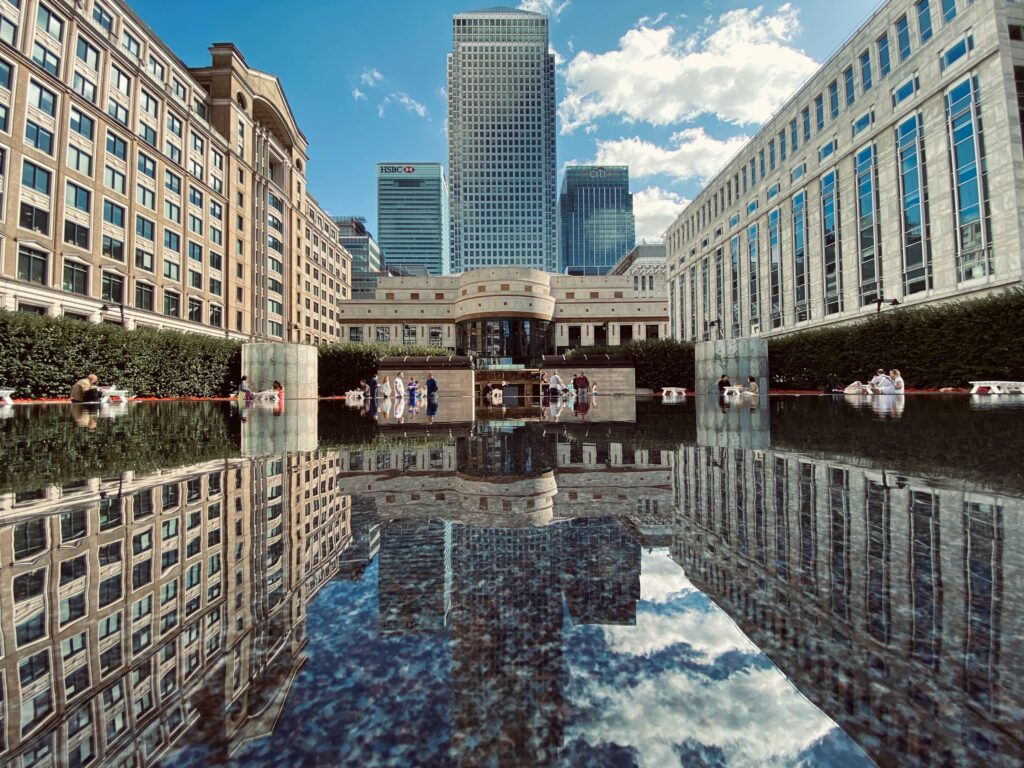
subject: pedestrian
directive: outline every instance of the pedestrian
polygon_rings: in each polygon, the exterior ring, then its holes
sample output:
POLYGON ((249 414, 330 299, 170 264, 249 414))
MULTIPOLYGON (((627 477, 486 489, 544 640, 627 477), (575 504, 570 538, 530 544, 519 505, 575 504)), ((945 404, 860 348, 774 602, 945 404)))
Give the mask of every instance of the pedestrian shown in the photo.
POLYGON ((426 383, 426 394, 429 399, 437 396, 439 389, 438 384, 432 373, 428 371, 426 383))
POLYGON ((562 394, 564 386, 561 378, 556 370, 551 376, 549 382, 549 392, 554 396, 559 396, 562 394))
POLYGON ((399 372, 395 378, 392 386, 394 397, 397 399, 403 399, 405 395, 404 372, 399 372))
POLYGON ((587 377, 582 370, 579 375, 579 378, 577 386, 577 392, 579 397, 587 397, 589 394, 590 383, 587 377))
POLYGON ((94 403, 100 401, 102 394, 96 386, 98 380, 96 374, 88 374, 87 376, 75 382, 70 393, 70 398, 73 403, 94 403))
POLYGON ((371 401, 375 401, 377 396, 378 384, 378 378, 376 373, 374 373, 371 378, 368 384, 368 394, 371 400, 371 401))
POLYGON ((718 390, 720 394, 724 394, 726 388, 733 386, 729 378, 726 374, 722 374, 722 375, 717 383, 718 390))
POLYGON ((392 386, 390 382, 390 377, 385 376, 383 382, 381 386, 381 391, 382 397, 386 400, 390 398, 392 394, 392 386))

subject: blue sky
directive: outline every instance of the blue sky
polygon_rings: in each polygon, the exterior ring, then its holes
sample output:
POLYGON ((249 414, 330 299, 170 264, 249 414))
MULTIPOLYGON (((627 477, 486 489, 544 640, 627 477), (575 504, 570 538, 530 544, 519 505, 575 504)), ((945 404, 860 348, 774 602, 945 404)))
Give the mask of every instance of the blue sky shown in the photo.
MULTIPOLYGON (((657 237, 707 177, 716 171, 781 103, 871 12, 876 0, 847 0, 841 4, 822 0, 760 5, 740 2, 659 2, 652 0, 525 0, 519 5, 551 15, 551 44, 557 55, 558 163, 629 164, 639 239, 657 237)), ((491 6, 445 0, 379 0, 375 3, 292 0, 285 13, 279 0, 134 0, 136 10, 189 66, 207 65, 210 42, 234 41, 251 65, 279 76, 310 146, 310 190, 330 213, 363 215, 376 231, 375 166, 378 161, 447 161, 445 126, 445 57, 450 48, 451 14, 491 6)))

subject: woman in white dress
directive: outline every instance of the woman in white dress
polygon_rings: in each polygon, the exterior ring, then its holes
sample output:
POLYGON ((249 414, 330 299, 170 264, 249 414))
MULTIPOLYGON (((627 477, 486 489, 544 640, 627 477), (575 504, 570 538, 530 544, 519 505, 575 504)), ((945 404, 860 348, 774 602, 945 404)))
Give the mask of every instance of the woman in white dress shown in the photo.
POLYGON ((905 391, 905 383, 898 369, 892 369, 889 374, 895 388, 897 394, 903 394, 905 391))
POLYGON ((389 377, 385 376, 382 385, 381 383, 380 391, 383 398, 386 399, 390 398, 392 394, 392 388, 389 377))

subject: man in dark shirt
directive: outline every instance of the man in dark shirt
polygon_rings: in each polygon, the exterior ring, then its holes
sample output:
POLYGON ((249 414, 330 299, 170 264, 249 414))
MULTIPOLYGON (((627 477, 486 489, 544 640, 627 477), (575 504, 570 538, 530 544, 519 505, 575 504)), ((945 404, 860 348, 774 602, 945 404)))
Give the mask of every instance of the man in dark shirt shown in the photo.
POLYGON ((718 390, 720 394, 724 392, 727 387, 732 387, 731 382, 726 374, 723 374, 718 382, 718 390))
POLYGON ((438 384, 435 378, 433 377, 432 372, 428 372, 426 383, 426 392, 428 399, 434 397, 438 394, 439 388, 438 384))
POLYGON ((369 393, 369 398, 372 403, 376 401, 378 386, 378 378, 376 372, 371 378, 368 385, 369 393))

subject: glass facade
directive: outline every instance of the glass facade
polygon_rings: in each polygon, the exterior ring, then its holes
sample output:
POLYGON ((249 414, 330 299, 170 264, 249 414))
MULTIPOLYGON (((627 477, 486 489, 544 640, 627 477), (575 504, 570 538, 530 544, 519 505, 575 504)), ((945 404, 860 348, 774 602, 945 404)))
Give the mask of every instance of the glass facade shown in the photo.
POLYGON ((453 49, 448 58, 448 130, 452 272, 491 266, 521 266, 555 272, 557 257, 556 240, 555 59, 549 48, 548 19, 542 14, 503 8, 457 14, 453 19, 453 49))
POLYGON ((434 276, 451 274, 450 224, 448 188, 443 168, 440 163, 379 163, 377 167, 377 198, 379 247, 383 254, 385 266, 390 267, 423 270, 434 276))
POLYGON ((794 300, 795 322, 805 321, 809 318, 808 281, 807 238, 806 192, 802 191, 793 196, 792 209, 794 300))
POLYGON ((473 354, 491 360, 509 359, 514 363, 528 363, 537 359, 542 355, 555 354, 554 323, 550 321, 519 317, 491 318, 462 321, 457 324, 457 354, 473 354))
POLYGON ((575 275, 604 275, 635 246, 635 225, 632 196, 629 191, 628 167, 622 166, 609 167, 584 166, 566 168, 559 198, 559 272, 575 275))
POLYGON ((957 280, 961 282, 992 274, 992 263, 989 239, 989 205, 980 108, 980 96, 976 78, 969 78, 954 86, 946 95, 945 100, 952 165, 952 182, 956 231, 955 241, 957 280))
POLYGON ((842 257, 838 246, 839 234, 839 210, 838 173, 832 170, 821 178, 821 232, 824 291, 824 311, 826 315, 841 312, 843 308, 842 289, 842 257))
POLYGON ((927 232, 926 207, 923 199, 924 181, 924 156, 922 118, 915 115, 899 125, 896 132, 897 148, 899 159, 899 178, 902 215, 901 219, 903 263, 903 292, 908 295, 931 288, 931 268, 927 232))
POLYGON ((730 252, 731 316, 731 336, 735 338, 741 335, 742 317, 740 287, 740 238, 738 235, 731 237, 729 246, 730 252))
POLYGON ((351 254, 351 298, 356 299, 375 299, 376 286, 383 269, 383 261, 380 248, 365 226, 365 219, 358 217, 333 217, 333 221, 339 226, 339 242, 351 254))
POLYGON ((777 207, 768 214, 769 274, 769 292, 771 319, 772 328, 780 327, 784 324, 783 311, 782 277, 781 218, 780 211, 777 207))
POLYGON ((759 292, 759 283, 758 224, 752 224, 747 231, 747 245, 749 285, 749 313, 751 325, 757 325, 760 319, 759 292))
POLYGON ((882 288, 880 231, 877 209, 878 205, 877 170, 877 152, 873 144, 857 152, 855 164, 856 172, 857 198, 860 304, 864 306, 875 302, 883 297, 882 288))

